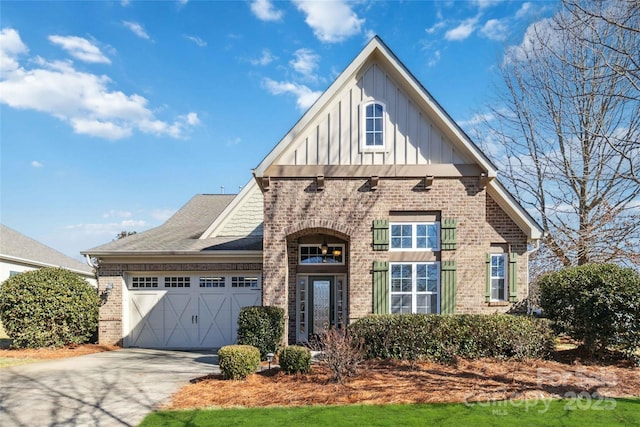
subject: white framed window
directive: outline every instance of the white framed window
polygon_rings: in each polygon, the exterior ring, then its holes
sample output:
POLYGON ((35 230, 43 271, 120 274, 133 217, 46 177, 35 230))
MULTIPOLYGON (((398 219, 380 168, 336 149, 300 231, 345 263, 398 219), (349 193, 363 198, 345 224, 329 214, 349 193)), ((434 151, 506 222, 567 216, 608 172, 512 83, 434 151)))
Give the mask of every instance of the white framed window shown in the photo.
POLYGON ((155 276, 135 276, 131 278, 131 288, 139 289, 144 288, 158 288, 159 278, 155 276))
POLYGON ((390 307, 391 313, 440 313, 440 268, 438 262, 403 262, 403 263, 390 263, 390 307))
POLYGON ((202 288, 221 288, 225 287, 225 278, 223 277, 200 277, 199 280, 199 287, 202 288))
POLYGON ((231 279, 231 288, 259 288, 259 282, 257 277, 237 276, 233 276, 231 279))
POLYGON ((299 245, 299 264, 311 265, 316 264, 335 264, 344 265, 344 244, 327 244, 327 253, 323 255, 320 245, 308 244, 303 245, 299 245))
POLYGON ((390 223, 390 250, 407 251, 440 251, 440 227, 439 222, 420 222, 418 223, 390 223))
POLYGON ((169 276, 164 278, 164 288, 190 288, 190 277, 186 276, 184 277, 182 276, 176 277, 169 276))
POLYGON ((491 301, 508 301, 506 268, 507 264, 507 253, 496 254, 491 254, 490 273, 490 297, 491 301))
POLYGON ((366 150, 385 150, 385 114, 386 108, 384 104, 380 102, 370 102, 364 105, 363 113, 363 139, 362 148, 366 150))

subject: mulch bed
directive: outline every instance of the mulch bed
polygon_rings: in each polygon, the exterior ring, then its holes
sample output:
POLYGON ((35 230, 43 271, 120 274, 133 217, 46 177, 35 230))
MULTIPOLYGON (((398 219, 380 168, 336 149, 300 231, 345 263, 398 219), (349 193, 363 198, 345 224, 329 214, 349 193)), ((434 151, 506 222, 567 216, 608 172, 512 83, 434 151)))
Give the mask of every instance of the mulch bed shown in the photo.
POLYGON ((0 358, 36 359, 48 360, 65 358, 107 351, 117 350, 121 347, 95 344, 83 344, 79 345, 59 348, 14 349, 8 349, 0 350, 0 358))
POLYGON ((625 362, 614 362, 603 365, 584 365, 578 362, 571 364, 554 361, 538 360, 521 362, 488 360, 460 360, 456 364, 444 365, 427 362, 410 363, 399 361, 366 361, 356 376, 351 378, 343 385, 332 383, 330 373, 323 365, 313 365, 311 374, 295 375, 286 375, 276 368, 265 370, 250 376, 244 381, 226 381, 219 375, 211 375, 194 380, 174 395, 165 409, 289 406, 361 404, 422 403, 467 402, 493 400, 574 397, 586 392, 592 399, 598 396, 617 397, 640 396, 640 369, 625 362))

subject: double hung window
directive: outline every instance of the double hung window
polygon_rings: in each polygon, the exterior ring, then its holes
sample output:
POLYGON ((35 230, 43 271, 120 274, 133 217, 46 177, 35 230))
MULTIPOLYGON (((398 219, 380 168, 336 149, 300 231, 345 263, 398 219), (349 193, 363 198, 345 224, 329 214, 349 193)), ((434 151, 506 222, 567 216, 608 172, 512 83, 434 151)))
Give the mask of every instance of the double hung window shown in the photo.
POLYGON ((507 262, 507 253, 502 253, 500 254, 491 254, 490 259, 490 295, 491 301, 506 301, 508 297, 507 286, 506 266, 507 262))
POLYGON ((391 287, 390 291, 391 301, 391 313, 439 313, 439 266, 437 262, 431 262, 429 263, 391 263, 390 267, 391 273, 391 287))
POLYGON ((365 111, 364 124, 365 127, 364 132, 364 147, 368 149, 383 149, 385 145, 384 130, 384 114, 385 108, 383 104, 375 102, 373 102, 366 105, 364 111, 365 111))

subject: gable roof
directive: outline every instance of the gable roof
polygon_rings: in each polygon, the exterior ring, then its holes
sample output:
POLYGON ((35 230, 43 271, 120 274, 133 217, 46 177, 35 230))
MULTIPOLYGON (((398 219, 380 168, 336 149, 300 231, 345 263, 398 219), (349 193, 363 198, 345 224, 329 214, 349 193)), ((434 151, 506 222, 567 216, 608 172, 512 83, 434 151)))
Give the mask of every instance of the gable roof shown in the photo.
POLYGON ((262 185, 262 178, 268 175, 267 170, 280 160, 288 148, 323 111, 330 102, 349 84, 354 81, 367 65, 373 62, 382 64, 402 86, 412 101, 428 114, 434 125, 439 128, 450 143, 466 157, 473 160, 488 177, 487 191, 526 234, 530 240, 539 240, 542 236, 543 230, 537 223, 497 180, 498 170, 489 159, 449 115, 377 35, 375 36, 308 110, 253 171, 254 176, 259 185, 262 185))
POLYGON ((260 251, 262 247, 262 236, 232 236, 205 238, 201 239, 202 235, 215 220, 234 199, 237 195, 202 194, 195 196, 190 200, 161 226, 114 241, 82 252, 84 254, 95 256, 118 255, 165 255, 211 253, 210 251, 260 251))
POLYGON ((464 157, 470 158, 491 178, 496 176, 497 170, 493 164, 437 102, 431 95, 377 35, 375 36, 309 109, 294 126, 267 155, 254 170, 254 176, 258 178, 265 176, 268 168, 277 163, 289 146, 321 114, 329 103, 348 85, 355 80, 372 61, 383 65, 403 87, 412 101, 418 104, 419 108, 427 113, 437 128, 442 130, 445 136, 464 157))
POLYGON ((0 258, 5 260, 37 267, 60 267, 85 276, 93 276, 93 271, 89 266, 50 247, 16 231, 7 226, 0 224, 0 258))

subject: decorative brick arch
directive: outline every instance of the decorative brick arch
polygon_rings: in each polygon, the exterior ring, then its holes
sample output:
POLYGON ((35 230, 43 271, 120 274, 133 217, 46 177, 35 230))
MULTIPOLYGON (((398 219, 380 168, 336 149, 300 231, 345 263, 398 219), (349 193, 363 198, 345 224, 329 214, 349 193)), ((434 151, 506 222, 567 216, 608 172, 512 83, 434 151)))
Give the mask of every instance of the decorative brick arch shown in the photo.
POLYGON ((353 233, 353 228, 347 225, 347 224, 331 220, 319 219, 312 219, 297 222, 284 229, 284 233, 288 239, 294 239, 304 235, 315 234, 322 234, 334 236, 344 240, 349 241, 353 233))

